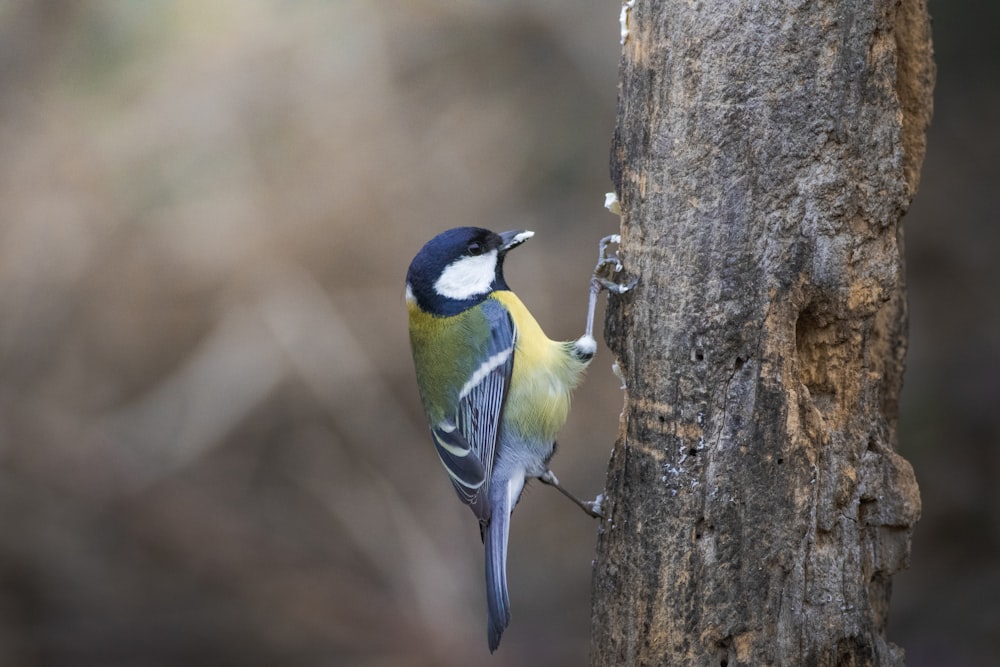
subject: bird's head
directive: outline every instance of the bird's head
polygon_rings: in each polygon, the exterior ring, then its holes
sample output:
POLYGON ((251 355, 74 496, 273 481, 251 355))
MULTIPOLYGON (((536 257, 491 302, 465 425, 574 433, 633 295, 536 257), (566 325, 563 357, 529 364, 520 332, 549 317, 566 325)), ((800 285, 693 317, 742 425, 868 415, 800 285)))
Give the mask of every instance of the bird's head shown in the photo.
POLYGON ((421 310, 437 315, 455 315, 481 302, 494 290, 508 289, 503 276, 503 262, 506 252, 533 236, 534 232, 518 230, 498 234, 486 229, 471 227, 458 227, 443 232, 426 243, 412 261, 407 274, 406 295, 408 301, 417 305, 421 310))

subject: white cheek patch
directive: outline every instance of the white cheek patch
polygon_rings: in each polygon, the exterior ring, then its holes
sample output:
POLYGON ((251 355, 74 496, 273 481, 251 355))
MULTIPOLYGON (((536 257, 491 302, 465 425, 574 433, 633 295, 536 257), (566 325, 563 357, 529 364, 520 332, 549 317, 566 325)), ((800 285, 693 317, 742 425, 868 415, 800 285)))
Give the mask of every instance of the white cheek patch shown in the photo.
POLYGON ((449 265, 444 269, 434 286, 435 291, 441 296, 456 300, 464 300, 489 292, 496 274, 497 250, 482 255, 462 257, 449 265))

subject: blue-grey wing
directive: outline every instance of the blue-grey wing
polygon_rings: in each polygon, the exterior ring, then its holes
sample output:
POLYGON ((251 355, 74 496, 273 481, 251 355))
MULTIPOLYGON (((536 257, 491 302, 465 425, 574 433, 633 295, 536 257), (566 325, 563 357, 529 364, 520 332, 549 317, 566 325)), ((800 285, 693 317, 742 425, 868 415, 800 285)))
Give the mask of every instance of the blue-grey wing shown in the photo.
POLYGON ((446 420, 432 429, 435 444, 440 457, 460 498, 472 507, 477 516, 484 521, 489 518, 488 493, 504 405, 513 367, 516 330, 513 321, 505 307, 497 301, 487 300, 482 307, 490 325, 491 332, 484 351, 480 355, 480 363, 464 384, 459 393, 457 410, 453 420, 446 420))

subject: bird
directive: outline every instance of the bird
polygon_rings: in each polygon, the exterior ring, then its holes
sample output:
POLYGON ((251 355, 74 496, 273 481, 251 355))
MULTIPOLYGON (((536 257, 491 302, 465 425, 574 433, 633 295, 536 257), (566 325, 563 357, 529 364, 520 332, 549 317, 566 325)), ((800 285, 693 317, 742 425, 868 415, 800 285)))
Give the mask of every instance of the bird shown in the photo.
POLYGON ((535 235, 526 229, 496 233, 480 227, 456 227, 438 234, 423 246, 408 267, 405 289, 410 339, 420 399, 429 424, 432 442, 457 495, 477 517, 485 550, 488 647, 494 653, 511 619, 506 567, 510 518, 527 480, 535 478, 556 488, 591 515, 601 517, 594 504, 581 501, 562 487, 548 465, 554 452, 557 433, 567 420, 571 392, 580 382, 598 347, 592 331, 596 297, 602 287, 620 295, 636 283, 618 284, 599 274, 623 268, 617 257, 605 254, 608 244, 621 242, 617 234, 600 239, 598 264, 592 276, 586 330, 578 339, 566 342, 551 340, 505 280, 503 269, 507 253, 535 235))

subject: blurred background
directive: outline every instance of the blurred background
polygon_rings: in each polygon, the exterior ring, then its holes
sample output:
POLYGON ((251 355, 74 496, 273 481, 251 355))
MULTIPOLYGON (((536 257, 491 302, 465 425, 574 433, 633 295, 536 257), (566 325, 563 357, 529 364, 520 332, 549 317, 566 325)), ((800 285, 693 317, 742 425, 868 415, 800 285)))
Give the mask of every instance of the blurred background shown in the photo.
MULTIPOLYGON (((529 486, 513 525, 510 567, 513 622, 498 653, 487 659, 481 544, 473 515, 455 499, 429 444, 413 381, 402 296, 402 280, 411 256, 433 233, 458 224, 534 229, 538 236, 511 257, 507 275, 551 336, 569 339, 581 333, 596 239, 617 229, 618 220, 604 210, 619 53, 618 2, 278 2, 0 2, 0 666, 287 665, 583 665, 588 660, 590 575, 597 525, 550 489, 529 486)), ((909 665, 988 664, 1000 648, 1000 299, 997 111, 1000 94, 994 33, 1000 6, 938 1, 931 4, 939 69, 935 116, 919 195, 905 219, 912 343, 903 399, 901 451, 915 466, 925 503, 909 571, 896 578, 889 638, 906 648, 909 665)), ((600 492, 623 398, 604 349, 579 392, 554 465, 564 484, 586 498, 600 492)))

